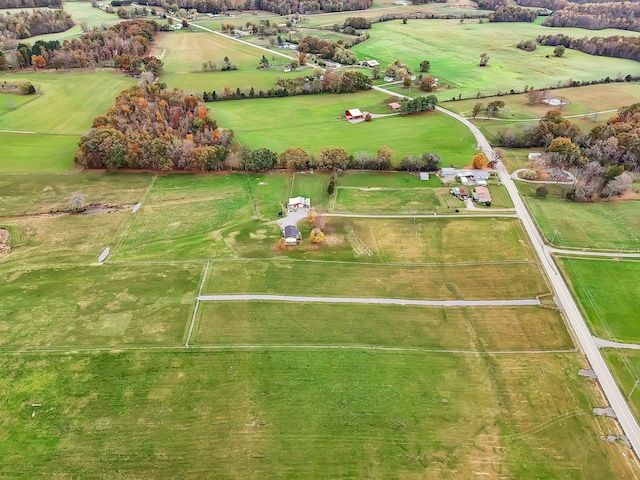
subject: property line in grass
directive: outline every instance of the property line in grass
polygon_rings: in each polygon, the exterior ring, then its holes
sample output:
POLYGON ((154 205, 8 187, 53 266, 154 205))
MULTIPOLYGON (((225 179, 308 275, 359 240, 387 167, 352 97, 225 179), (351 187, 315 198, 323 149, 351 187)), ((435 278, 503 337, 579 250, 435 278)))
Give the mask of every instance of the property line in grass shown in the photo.
POLYGON ((100 347, 84 347, 76 348, 72 347, 20 349, 13 350, 5 349, 0 349, 0 355, 14 355, 63 354, 67 355, 82 354, 97 352, 109 352, 113 353, 124 352, 153 351, 164 352, 168 351, 179 352, 208 351, 243 350, 348 350, 431 354, 492 355, 518 355, 565 354, 578 352, 577 348, 567 349, 552 349, 546 350, 542 349, 528 350, 480 350, 446 349, 411 347, 400 347, 369 345, 325 345, 303 344, 298 345, 276 344, 243 344, 221 345, 208 345, 197 345, 141 346, 100 347))
POLYGON ((538 266, 537 262, 529 260, 490 261, 472 262, 446 263, 437 262, 429 263, 408 263, 386 262, 371 262, 349 261, 295 258, 283 257, 231 257, 229 258, 195 259, 177 260, 139 260, 141 261, 131 260, 109 261, 109 265, 164 265, 183 264, 213 262, 221 263, 228 262, 280 262, 284 263, 288 262, 303 263, 322 263, 352 265, 356 265, 396 267, 463 267, 476 266, 509 265, 528 264, 538 266))
POLYGON ((493 300, 425 300, 394 298, 356 297, 326 297, 304 296, 280 295, 250 294, 223 294, 219 295, 198 295, 198 301, 267 301, 313 303, 362 304, 389 305, 424 306, 447 307, 514 306, 540 306, 539 298, 533 299, 493 300))
POLYGON ((199 306, 201 296, 203 288, 207 278, 207 275, 210 263, 211 262, 207 261, 204 270, 200 284, 199 290, 197 295, 193 313, 189 327, 185 343, 185 348, 189 348, 189 344, 192 334, 199 306))
POLYGON ((448 219, 457 218, 462 218, 466 219, 471 218, 520 218, 516 213, 502 213, 488 214, 484 213, 472 214, 405 214, 399 215, 387 214, 367 214, 345 213, 324 213, 323 216, 330 217, 359 218, 382 219, 431 219, 436 220, 442 218, 448 219))
MULTIPOLYGON (((130 229, 138 217, 135 213, 130 215, 123 225, 121 234, 116 244, 113 249, 111 249, 109 254, 103 263, 110 263, 110 258, 116 253, 124 239, 127 235, 130 229)), ((156 173, 152 178, 150 183, 139 202, 141 206, 148 196, 156 181, 158 174, 156 173)))

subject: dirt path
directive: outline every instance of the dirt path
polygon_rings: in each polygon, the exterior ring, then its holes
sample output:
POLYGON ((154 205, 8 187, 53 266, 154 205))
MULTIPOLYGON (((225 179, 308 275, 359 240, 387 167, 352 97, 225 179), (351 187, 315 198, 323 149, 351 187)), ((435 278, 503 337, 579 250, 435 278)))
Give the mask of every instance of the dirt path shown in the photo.
POLYGON ((9 244, 9 231, 5 229, 0 228, 0 256, 1 256, 7 253, 11 250, 11 246, 9 244))

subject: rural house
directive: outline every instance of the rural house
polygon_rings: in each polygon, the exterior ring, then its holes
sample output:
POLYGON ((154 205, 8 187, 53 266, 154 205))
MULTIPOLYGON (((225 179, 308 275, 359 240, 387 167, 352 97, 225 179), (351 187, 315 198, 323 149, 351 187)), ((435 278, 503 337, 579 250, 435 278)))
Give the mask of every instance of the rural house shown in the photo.
POLYGON ((475 195, 473 195, 474 200, 478 203, 482 203, 490 206, 492 200, 491 195, 487 187, 477 186, 474 191, 475 195))
POLYGON ((290 225, 286 225, 283 230, 283 236, 287 245, 298 245, 301 241, 301 236, 300 232, 297 227, 290 225))
POLYGON ((362 66, 372 68, 376 67, 380 65, 378 61, 374 60, 364 60, 359 63, 361 67, 362 66))

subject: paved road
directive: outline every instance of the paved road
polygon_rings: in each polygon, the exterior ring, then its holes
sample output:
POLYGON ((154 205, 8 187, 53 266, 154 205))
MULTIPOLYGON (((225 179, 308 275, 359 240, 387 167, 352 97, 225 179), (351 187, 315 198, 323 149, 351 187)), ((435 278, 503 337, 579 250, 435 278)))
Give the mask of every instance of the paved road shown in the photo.
POLYGON ((627 349, 640 350, 640 344, 635 344, 623 343, 615 342, 599 338, 594 336, 593 338, 596 345, 600 348, 618 348, 627 349))
POLYGON ((540 305, 539 299, 503 300, 446 300, 442 301, 432 300, 422 300, 379 298, 319 297, 279 295, 249 294, 229 294, 227 295, 202 295, 198 296, 198 301, 251 301, 255 300, 264 301, 282 301, 312 303, 356 303, 365 304, 398 305, 437 306, 450 307, 498 306, 521 306, 540 305))
MULTIPOLYGON (((597 376, 605 396, 615 413, 624 432, 637 455, 640 455, 640 428, 601 354, 588 328, 584 319, 563 278, 559 273, 555 264, 550 250, 545 244, 533 220, 519 195, 518 191, 506 168, 502 163, 498 161, 497 168, 502 182, 506 187, 534 247, 543 268, 565 310, 566 317, 581 348, 597 376)), ((475 137, 479 145, 488 158, 495 158, 495 154, 487 140, 477 127, 463 117, 440 107, 436 107, 438 111, 448 115, 465 124, 475 137)))
POLYGON ((423 214, 409 215, 387 215, 365 214, 335 213, 325 213, 321 216, 330 217, 361 218, 382 219, 412 219, 417 218, 424 219, 453 218, 485 218, 489 217, 493 218, 497 217, 508 218, 518 218, 518 214, 514 213, 510 214, 504 213, 488 214, 490 213, 466 214, 440 214, 436 215, 432 214, 428 215, 423 214))
POLYGON ((564 255, 588 256, 601 257, 624 258, 640 258, 640 253, 624 252, 613 252, 591 251, 576 250, 562 249, 551 247, 546 248, 552 253, 564 255))

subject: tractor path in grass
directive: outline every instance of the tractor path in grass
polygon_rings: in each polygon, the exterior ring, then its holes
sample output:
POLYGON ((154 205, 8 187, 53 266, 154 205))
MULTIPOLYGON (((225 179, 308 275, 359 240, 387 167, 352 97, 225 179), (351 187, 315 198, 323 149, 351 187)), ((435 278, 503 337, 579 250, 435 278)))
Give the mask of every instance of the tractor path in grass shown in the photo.
POLYGON ((564 255, 583 256, 603 257, 620 258, 633 258, 640 259, 640 253, 628 252, 621 251, 619 252, 610 252, 596 251, 588 250, 589 251, 582 250, 574 250, 562 249, 551 247, 547 247, 550 252, 556 254, 564 255))
POLYGON ((535 306, 540 305, 540 301, 536 299, 504 300, 445 300, 441 301, 435 300, 418 300, 383 298, 334 297, 293 296, 285 295, 241 294, 224 294, 222 295, 200 295, 197 297, 198 301, 280 301, 314 303, 352 303, 369 304, 392 305, 407 305, 430 306, 453 307, 496 306, 535 306))
POLYGON ((518 218, 518 214, 514 213, 510 214, 506 213, 499 213, 493 214, 489 213, 467 214, 432 214, 428 215, 422 214, 417 214, 413 215, 409 214, 405 215, 383 214, 361 214, 339 213, 323 213, 322 216, 329 217, 360 218, 383 219, 413 219, 418 218, 423 219, 432 218, 430 219, 447 218, 497 218, 518 218))

